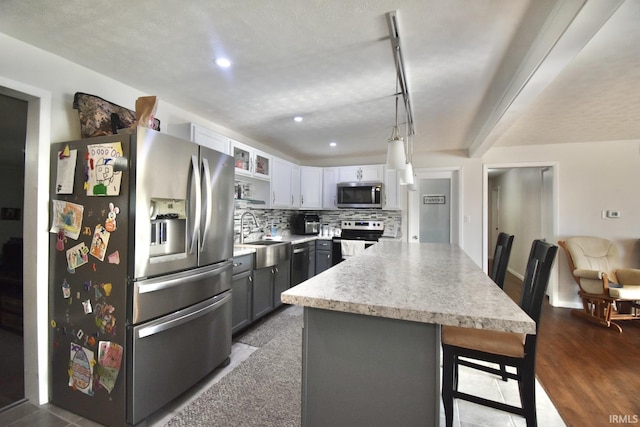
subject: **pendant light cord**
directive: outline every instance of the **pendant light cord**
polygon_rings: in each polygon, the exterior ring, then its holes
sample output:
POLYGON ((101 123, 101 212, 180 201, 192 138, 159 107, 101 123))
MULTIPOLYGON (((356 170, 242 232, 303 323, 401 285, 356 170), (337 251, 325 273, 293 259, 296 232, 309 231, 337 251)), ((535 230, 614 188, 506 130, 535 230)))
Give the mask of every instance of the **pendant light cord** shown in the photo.
POLYGON ((395 126, 397 129, 398 125, 398 92, 399 84, 397 76, 396 79, 396 83, 395 102, 395 126))

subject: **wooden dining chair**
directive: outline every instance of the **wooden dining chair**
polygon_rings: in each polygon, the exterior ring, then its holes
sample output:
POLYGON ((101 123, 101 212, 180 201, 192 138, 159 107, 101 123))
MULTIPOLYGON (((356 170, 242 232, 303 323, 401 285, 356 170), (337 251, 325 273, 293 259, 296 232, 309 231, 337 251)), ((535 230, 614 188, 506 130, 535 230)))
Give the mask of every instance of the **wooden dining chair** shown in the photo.
MULTIPOLYGON (((444 325, 441 336, 443 353, 442 397, 447 427, 453 426, 453 399, 456 398, 523 416, 528 427, 536 426, 535 369, 537 334, 524 334, 444 325), (460 365, 501 376, 506 375, 509 379, 518 380, 521 404, 519 407, 458 391, 458 371, 460 365), (489 362, 516 368, 516 373, 505 371, 478 363, 478 361, 489 362)), ((524 278, 520 307, 536 322, 536 332, 539 328, 542 302, 546 291, 551 269, 558 247, 539 240, 533 240, 524 278)))
MULTIPOLYGON (((489 274, 489 277, 502 289, 504 289, 504 283, 506 272, 508 265, 514 236, 504 232, 500 232, 497 239, 492 262, 489 274)), ((502 374, 501 376, 503 381, 508 381, 508 378, 506 374, 506 367, 501 363, 500 368, 502 374)))
POLYGON ((503 290, 505 276, 509 261, 514 236, 503 232, 500 232, 497 239, 496 245, 489 275, 492 280, 503 290))

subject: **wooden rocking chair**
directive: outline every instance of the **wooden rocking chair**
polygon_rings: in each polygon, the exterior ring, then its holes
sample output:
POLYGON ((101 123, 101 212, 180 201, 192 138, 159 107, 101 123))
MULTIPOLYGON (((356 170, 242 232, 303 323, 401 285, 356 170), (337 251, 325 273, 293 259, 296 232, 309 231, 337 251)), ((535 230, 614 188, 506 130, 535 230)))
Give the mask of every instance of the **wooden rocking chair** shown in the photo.
POLYGON ((584 306, 581 310, 572 310, 572 314, 608 327, 614 326, 621 333, 623 328, 614 321, 640 319, 640 269, 618 269, 619 259, 617 249, 613 242, 603 238, 587 236, 576 236, 557 243, 563 248, 566 254, 571 274, 580 288, 578 293, 584 306))

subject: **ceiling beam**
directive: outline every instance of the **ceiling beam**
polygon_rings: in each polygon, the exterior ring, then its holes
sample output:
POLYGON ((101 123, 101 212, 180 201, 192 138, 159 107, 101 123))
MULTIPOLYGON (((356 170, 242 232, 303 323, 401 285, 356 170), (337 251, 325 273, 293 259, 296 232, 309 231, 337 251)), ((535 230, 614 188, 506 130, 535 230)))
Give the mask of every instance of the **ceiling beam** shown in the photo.
MULTIPOLYGON (((530 22, 537 17, 544 16, 544 7, 552 6, 528 50, 506 86, 503 79, 495 78, 484 99, 468 136, 473 141, 468 151, 469 157, 482 157, 523 113, 536 98, 573 60, 625 0, 565 0, 554 3, 534 1, 523 19, 523 26, 526 30, 527 19, 530 22)), ((510 68, 508 59, 514 59, 507 54, 496 74, 497 77, 509 73, 510 68)), ((512 46, 518 43, 518 38, 527 36, 521 33, 515 37, 512 46)))

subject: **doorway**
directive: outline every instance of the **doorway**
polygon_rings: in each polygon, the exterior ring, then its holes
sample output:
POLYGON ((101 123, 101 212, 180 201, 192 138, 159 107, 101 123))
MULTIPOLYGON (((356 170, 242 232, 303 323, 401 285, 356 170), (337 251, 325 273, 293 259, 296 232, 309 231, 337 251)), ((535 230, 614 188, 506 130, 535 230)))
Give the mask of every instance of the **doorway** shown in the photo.
POLYGON ((2 152, 0 159, 0 176, 3 183, 11 184, 0 187, 0 367, 0 411, 4 408, 10 407, 25 399, 24 364, 23 305, 23 257, 24 193, 25 161, 24 157, 26 138, 28 107, 27 101, 0 94, 0 135, 3 135, 2 152))
MULTIPOLYGON (((484 211, 486 215, 483 225, 484 231, 483 257, 485 267, 493 253, 498 232, 513 234, 514 238, 508 270, 518 278, 523 279, 531 243, 535 239, 542 239, 552 243, 556 241, 557 207, 557 177, 555 164, 528 164, 484 165, 484 211)), ((551 305, 555 305, 557 297, 557 268, 554 264, 547 291, 551 305)))
POLYGON ((456 169, 415 169, 416 191, 408 191, 409 216, 408 221, 408 242, 445 243, 453 243, 461 246, 460 237, 460 182, 460 171, 456 169))
POLYGON ((22 309, 24 357, 24 398, 36 404, 45 404, 48 400, 48 381, 49 377, 48 360, 48 291, 49 193, 48 189, 50 164, 51 118, 51 92, 23 83, 0 76, 0 94, 27 102, 26 138, 23 142, 25 171, 23 185, 24 198, 21 216, 24 226, 22 230, 23 238, 22 267, 23 285, 23 304, 22 309))

